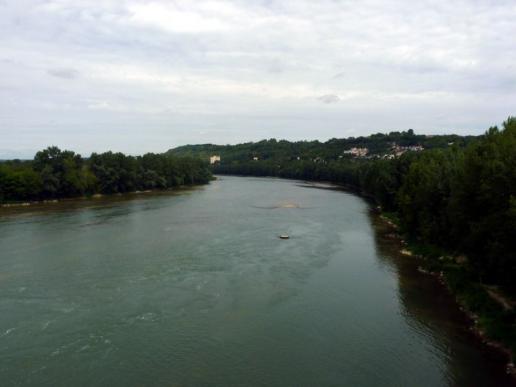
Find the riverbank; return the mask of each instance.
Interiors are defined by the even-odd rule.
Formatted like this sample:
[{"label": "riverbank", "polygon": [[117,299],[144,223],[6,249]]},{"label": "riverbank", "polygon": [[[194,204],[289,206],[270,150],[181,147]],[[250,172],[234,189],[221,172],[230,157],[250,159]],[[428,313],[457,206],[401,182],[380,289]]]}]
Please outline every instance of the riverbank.
[{"label": "riverbank", "polygon": [[375,211],[383,222],[391,228],[391,236],[400,242],[400,253],[408,257],[413,257],[422,260],[418,271],[432,276],[444,286],[455,299],[461,309],[467,316],[471,324],[470,328],[477,338],[484,344],[502,353],[507,359],[506,372],[516,378],[516,368],[514,364],[514,355],[516,351],[515,316],[514,302],[506,296],[501,294],[499,290],[480,283],[473,278],[471,272],[467,266],[467,256],[454,256],[434,247],[407,242],[399,231],[399,225],[395,214],[383,213],[380,208],[376,206]]},{"label": "riverbank", "polygon": [[373,210],[379,217],[391,230],[385,237],[397,240],[400,244],[399,252],[403,255],[420,259],[419,271],[432,276],[446,288],[456,301],[461,311],[466,314],[471,325],[470,329],[484,345],[491,347],[505,356],[507,360],[506,372],[514,377],[516,382],[516,368],[514,362],[514,355],[516,351],[516,302],[505,295],[496,287],[483,284],[478,281],[471,269],[468,268],[468,258],[463,255],[456,256],[435,246],[419,244],[409,241],[407,237],[400,232],[400,222],[396,213],[386,212],[376,205],[374,197],[355,187],[325,181],[321,182],[307,182],[306,186],[323,189],[338,189],[358,195],[368,202]]},{"label": "riverbank", "polygon": [[[479,281],[478,277],[468,265],[468,259],[463,255],[456,256],[437,247],[409,242],[405,236],[400,234],[399,220],[396,213],[387,213],[377,206],[377,200],[362,189],[329,181],[308,181],[306,187],[329,189],[340,189],[358,195],[367,201],[375,211],[391,228],[390,237],[401,242],[400,253],[407,256],[415,256],[421,259],[420,272],[435,276],[444,285],[457,301],[461,308],[468,316],[472,324],[471,329],[485,345],[495,348],[507,357],[507,372],[516,377],[516,370],[514,366],[514,355],[516,351],[516,309],[513,301],[501,294],[499,289],[487,286]],[[327,186],[333,184],[333,188]]]},{"label": "riverbank", "polygon": [[156,194],[157,195],[177,192],[181,192],[186,190],[193,189],[203,186],[205,184],[197,184],[195,185],[184,185],[172,188],[166,189],[143,190],[143,191],[138,190],[129,192],[104,194],[97,193],[92,195],[86,195],[74,197],[70,197],[50,199],[46,200],[26,201],[11,202],[5,203],[0,203],[0,209],[17,209],[26,207],[57,204],[62,203],[67,203],[76,201],[92,200],[110,198],[131,197],[138,195]]},{"label": "riverbank", "polygon": [[471,323],[471,329],[484,344],[497,350],[504,354],[507,359],[506,372],[516,377],[516,369],[514,365],[514,355],[516,351],[516,310],[514,301],[500,293],[499,289],[487,286],[479,282],[472,270],[468,266],[468,259],[463,255],[456,256],[435,246],[423,245],[410,242],[405,236],[400,234],[399,229],[400,222],[396,213],[387,213],[377,206],[375,198],[361,189],[349,185],[337,184],[330,181],[307,181],[304,186],[323,189],[338,189],[355,194],[366,200],[380,217],[392,230],[387,237],[400,241],[400,253],[407,256],[414,256],[420,258],[422,263],[418,271],[433,276],[448,289],[459,305],[462,311],[468,316]]}]

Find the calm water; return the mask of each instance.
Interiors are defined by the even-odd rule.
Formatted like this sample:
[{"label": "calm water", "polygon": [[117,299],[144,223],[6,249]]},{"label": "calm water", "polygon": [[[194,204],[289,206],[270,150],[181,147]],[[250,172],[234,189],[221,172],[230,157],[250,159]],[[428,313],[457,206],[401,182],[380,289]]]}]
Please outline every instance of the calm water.
[{"label": "calm water", "polygon": [[[356,196],[333,190],[308,188],[299,182],[270,179],[224,177],[208,186],[179,194],[63,203],[47,209],[0,216],[0,386],[435,386],[502,386],[510,384],[503,372],[503,362],[476,342],[464,327],[463,318],[441,287],[431,278],[418,273],[412,259],[397,256],[397,246],[381,236],[385,231],[371,215],[365,202]],[[290,241],[276,238],[282,232],[292,235]]]}]

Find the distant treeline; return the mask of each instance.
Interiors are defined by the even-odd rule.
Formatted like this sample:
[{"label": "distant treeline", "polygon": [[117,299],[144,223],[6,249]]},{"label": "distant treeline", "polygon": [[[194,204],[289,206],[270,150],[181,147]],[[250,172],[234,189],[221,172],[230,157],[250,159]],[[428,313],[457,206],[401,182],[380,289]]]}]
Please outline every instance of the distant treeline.
[{"label": "distant treeline", "polygon": [[165,154],[155,154],[149,153],[142,156],[128,156],[121,153],[106,152],[101,154],[94,153],[86,160],[80,155],[68,150],[62,151],[57,147],[53,146],[37,153],[32,161],[25,161],[17,160],[0,162],[0,202],[55,199],[60,198],[75,197],[100,193],[104,194],[121,193],[139,190],[164,189],[186,185],[201,184],[209,182],[212,176],[207,164],[198,158],[186,157],[177,157]]},{"label": "distant treeline", "polygon": [[[397,217],[403,230],[413,242],[435,247],[435,251],[449,251],[467,256],[472,274],[482,281],[500,284],[516,295],[516,118],[509,118],[500,129],[492,127],[484,135],[477,138],[438,138],[439,144],[421,152],[406,152],[401,157],[390,159],[339,158],[334,156],[342,153],[343,147],[335,148],[333,143],[346,141],[337,140],[318,145],[321,153],[315,153],[308,147],[307,154],[302,153],[298,143],[283,142],[281,146],[283,150],[279,157],[268,157],[275,154],[278,142],[267,142],[271,150],[267,151],[265,143],[257,143],[264,149],[258,162],[249,158],[250,144],[237,145],[221,154],[221,163],[214,166],[214,173],[262,176],[274,176],[299,179],[329,181],[344,185],[361,192],[376,202],[386,212],[391,212]],[[409,132],[396,133],[398,143],[411,144],[422,142]],[[369,146],[378,140],[379,135],[360,140],[362,144]],[[183,154],[184,147],[178,152],[173,150],[171,154]],[[196,155],[191,146],[189,154]],[[228,156],[241,154],[240,158]],[[323,159],[314,161],[315,156]]]},{"label": "distant treeline", "polygon": [[241,162],[252,160],[255,156],[260,160],[269,160],[277,162],[296,160],[311,160],[318,158],[327,161],[337,160],[341,158],[351,158],[342,151],[355,147],[356,148],[368,148],[368,156],[377,157],[390,153],[392,148],[393,144],[403,147],[420,145],[426,149],[444,148],[451,146],[463,147],[475,140],[476,136],[442,135],[416,135],[413,130],[400,132],[391,132],[387,134],[379,133],[364,137],[334,138],[324,142],[316,141],[300,141],[294,142],[272,139],[233,145],[221,145],[207,144],[182,146],[169,150],[167,153],[178,156],[191,156],[200,157],[206,160],[213,155],[220,155],[223,163]]}]

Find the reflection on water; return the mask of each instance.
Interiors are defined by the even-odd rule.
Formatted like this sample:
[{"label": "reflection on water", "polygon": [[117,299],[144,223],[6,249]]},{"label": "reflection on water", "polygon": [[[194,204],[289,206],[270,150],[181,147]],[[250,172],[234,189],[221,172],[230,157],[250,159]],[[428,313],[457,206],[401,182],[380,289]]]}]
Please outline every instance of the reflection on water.
[{"label": "reflection on water", "polygon": [[[392,230],[376,214],[370,214],[375,230],[375,238],[380,262],[397,275],[399,287],[399,296],[404,314],[412,330],[423,335],[431,340],[432,346],[438,349],[437,353],[441,356],[444,361],[443,371],[449,384],[459,386],[514,386],[516,381],[505,373],[506,356],[493,349],[487,348],[470,330],[471,323],[455,301],[450,293],[432,276],[422,273],[417,269],[420,264],[417,258],[404,256],[400,252],[401,242],[393,237]],[[480,366],[479,370],[470,369],[476,364]]]},{"label": "reflection on water", "polygon": [[[399,257],[396,244],[388,241],[363,200],[338,190],[320,189],[286,180],[224,177],[208,186],[178,194],[161,194],[63,203],[48,207],[3,211],[0,220],[0,374],[2,385],[64,386],[73,385],[103,386],[190,385],[307,386],[373,386],[508,385],[500,363],[481,347],[462,326],[463,318],[447,294],[433,279],[418,272],[413,260]],[[277,239],[279,233],[289,233],[291,240]]]}]

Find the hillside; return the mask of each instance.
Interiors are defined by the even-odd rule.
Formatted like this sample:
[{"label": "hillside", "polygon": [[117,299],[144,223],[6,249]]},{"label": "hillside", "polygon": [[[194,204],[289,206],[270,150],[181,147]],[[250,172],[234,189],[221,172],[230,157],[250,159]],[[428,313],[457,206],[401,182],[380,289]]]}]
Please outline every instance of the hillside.
[{"label": "hillside", "polygon": [[195,156],[208,160],[211,155],[220,155],[222,164],[247,161],[255,159],[262,160],[312,160],[316,159],[328,161],[351,157],[372,158],[387,157],[391,155],[398,155],[408,150],[416,150],[442,148],[453,146],[464,147],[478,136],[438,135],[417,135],[411,130],[402,132],[392,132],[388,134],[379,133],[365,137],[352,137],[340,139],[334,138],[324,142],[316,141],[303,141],[291,142],[284,140],[271,139],[234,145],[218,145],[210,144],[188,145],[170,149],[167,153],[177,156]]}]

